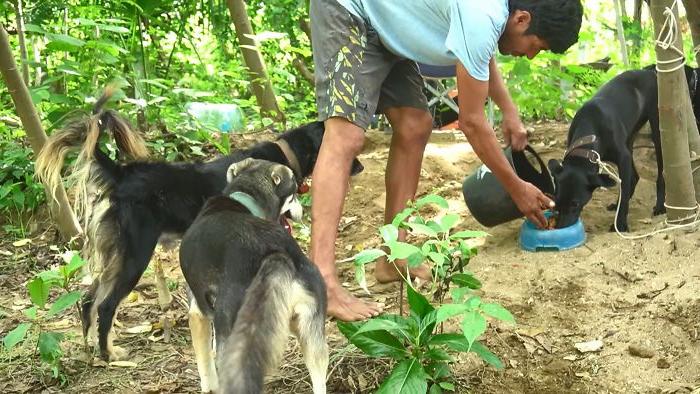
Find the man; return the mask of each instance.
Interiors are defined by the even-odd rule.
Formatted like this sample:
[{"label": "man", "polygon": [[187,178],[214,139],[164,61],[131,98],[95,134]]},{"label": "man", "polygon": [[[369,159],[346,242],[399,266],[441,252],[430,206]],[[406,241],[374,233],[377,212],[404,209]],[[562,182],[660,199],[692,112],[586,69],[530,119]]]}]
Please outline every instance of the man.
[{"label": "man", "polygon": [[[517,150],[522,150],[528,142],[526,132],[494,61],[496,47],[503,54],[533,58],[543,49],[562,53],[577,41],[582,17],[581,0],[312,0],[310,9],[319,119],[325,121],[326,130],[315,169],[312,187],[312,214],[311,259],[319,268],[327,284],[328,314],[344,321],[362,320],[381,313],[381,305],[362,301],[341,287],[335,265],[335,245],[352,159],[361,152],[370,117],[378,110],[387,116],[393,131],[385,177],[386,195],[385,221],[389,222],[415,197],[424,149],[433,128],[416,62],[434,65],[457,65],[459,126],[483,163],[491,169],[525,216],[542,227],[547,224],[542,211],[554,203],[534,186],[518,178],[503,154],[493,130],[485,118],[483,106],[487,96],[491,97],[503,112],[502,126],[505,141]],[[375,265],[375,276],[379,282],[390,282],[401,278],[394,267],[385,261]],[[413,277],[431,278],[428,267],[423,266],[410,270]]]}]

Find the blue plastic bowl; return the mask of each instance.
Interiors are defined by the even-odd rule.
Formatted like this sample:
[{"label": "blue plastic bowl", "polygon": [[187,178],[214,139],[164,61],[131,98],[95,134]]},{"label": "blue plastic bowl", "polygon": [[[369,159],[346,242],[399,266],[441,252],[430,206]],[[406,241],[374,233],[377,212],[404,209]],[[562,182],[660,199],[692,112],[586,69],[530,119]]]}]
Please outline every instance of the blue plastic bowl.
[{"label": "blue plastic bowl", "polygon": [[[561,229],[543,230],[538,229],[536,225],[526,219],[521,227],[520,236],[520,245],[525,250],[534,252],[539,251],[562,251],[575,248],[583,244],[586,239],[586,233],[582,222],[580,218],[572,225]],[[546,211],[544,215],[548,218],[552,216],[551,211]]]}]

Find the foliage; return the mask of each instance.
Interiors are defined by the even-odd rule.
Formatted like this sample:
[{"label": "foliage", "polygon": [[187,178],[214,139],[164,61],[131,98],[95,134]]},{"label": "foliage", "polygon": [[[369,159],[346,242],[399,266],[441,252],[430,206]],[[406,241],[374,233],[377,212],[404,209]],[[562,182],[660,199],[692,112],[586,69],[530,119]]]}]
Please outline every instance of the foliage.
[{"label": "foliage", "polygon": [[9,221],[3,224],[4,230],[22,237],[26,236],[26,216],[43,203],[45,199],[42,185],[33,178],[34,168],[31,158],[31,149],[23,144],[18,144],[17,140],[23,137],[23,132],[11,132],[0,123],[0,213]]},{"label": "foliage", "polygon": [[[439,195],[427,195],[397,214],[391,224],[381,227],[379,231],[384,241],[382,245],[389,253],[381,249],[368,249],[357,254],[354,259],[356,267],[356,279],[365,290],[364,265],[381,257],[386,257],[390,263],[405,258],[411,268],[427,260],[431,262],[433,277],[430,291],[435,305],[411,285],[410,278],[404,278],[407,286],[409,309],[409,316],[386,314],[365,322],[347,323],[338,322],[338,327],[348,340],[365,353],[373,357],[390,357],[398,362],[379,388],[378,393],[438,393],[444,390],[454,391],[454,385],[451,379],[449,365],[454,359],[450,353],[474,352],[486,362],[498,368],[502,368],[502,362],[477,339],[487,330],[487,316],[514,323],[514,317],[499,304],[483,302],[473,291],[481,287],[480,281],[464,269],[477,251],[466,239],[487,235],[479,231],[461,231],[450,233],[459,219],[458,215],[448,214],[437,220],[426,220],[418,211],[427,204],[434,204],[447,209],[447,202]],[[412,235],[425,239],[420,246],[398,241],[399,229],[405,229]],[[460,333],[442,333],[442,323],[452,319],[459,321]],[[451,293],[452,303],[444,303],[447,292]]]},{"label": "foliage", "polygon": [[[39,359],[50,368],[53,378],[65,379],[61,372],[61,359],[62,355],[61,342],[65,337],[63,333],[47,330],[46,326],[56,317],[72,306],[75,306],[79,316],[78,302],[82,296],[82,291],[71,291],[78,278],[81,269],[85,262],[78,253],[68,252],[63,255],[64,263],[55,269],[44,271],[37,274],[27,285],[28,294],[32,307],[24,311],[27,321],[21,323],[7,334],[3,339],[3,344],[6,351],[11,351],[15,346],[29,342],[39,353]],[[53,292],[54,296],[53,302],[49,304],[49,299]]]}]

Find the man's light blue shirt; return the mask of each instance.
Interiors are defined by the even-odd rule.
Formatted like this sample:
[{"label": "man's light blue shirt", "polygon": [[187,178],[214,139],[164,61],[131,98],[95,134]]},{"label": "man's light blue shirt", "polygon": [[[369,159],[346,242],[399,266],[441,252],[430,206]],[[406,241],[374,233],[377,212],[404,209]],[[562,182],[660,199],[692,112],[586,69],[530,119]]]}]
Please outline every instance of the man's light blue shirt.
[{"label": "man's light blue shirt", "polygon": [[473,78],[486,82],[489,78],[489,62],[497,49],[498,41],[505,28],[508,17],[508,0],[336,0],[350,12],[368,22],[377,32],[384,46],[393,53],[420,63],[432,65],[451,65],[461,62]]}]

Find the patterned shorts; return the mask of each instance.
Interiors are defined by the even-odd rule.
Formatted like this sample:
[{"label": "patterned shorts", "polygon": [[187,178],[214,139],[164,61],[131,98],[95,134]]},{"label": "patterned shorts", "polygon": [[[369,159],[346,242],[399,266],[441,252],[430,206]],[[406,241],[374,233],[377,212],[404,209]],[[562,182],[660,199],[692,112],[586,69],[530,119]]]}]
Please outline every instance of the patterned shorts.
[{"label": "patterned shorts", "polygon": [[369,24],[349,12],[335,0],[311,0],[310,11],[315,78],[316,96],[319,120],[324,121],[331,117],[342,117],[364,129],[368,127],[371,117],[377,111],[382,112],[389,107],[413,107],[427,110],[427,100],[422,90],[423,82],[415,62],[396,55],[390,52],[382,45],[376,32]]}]

